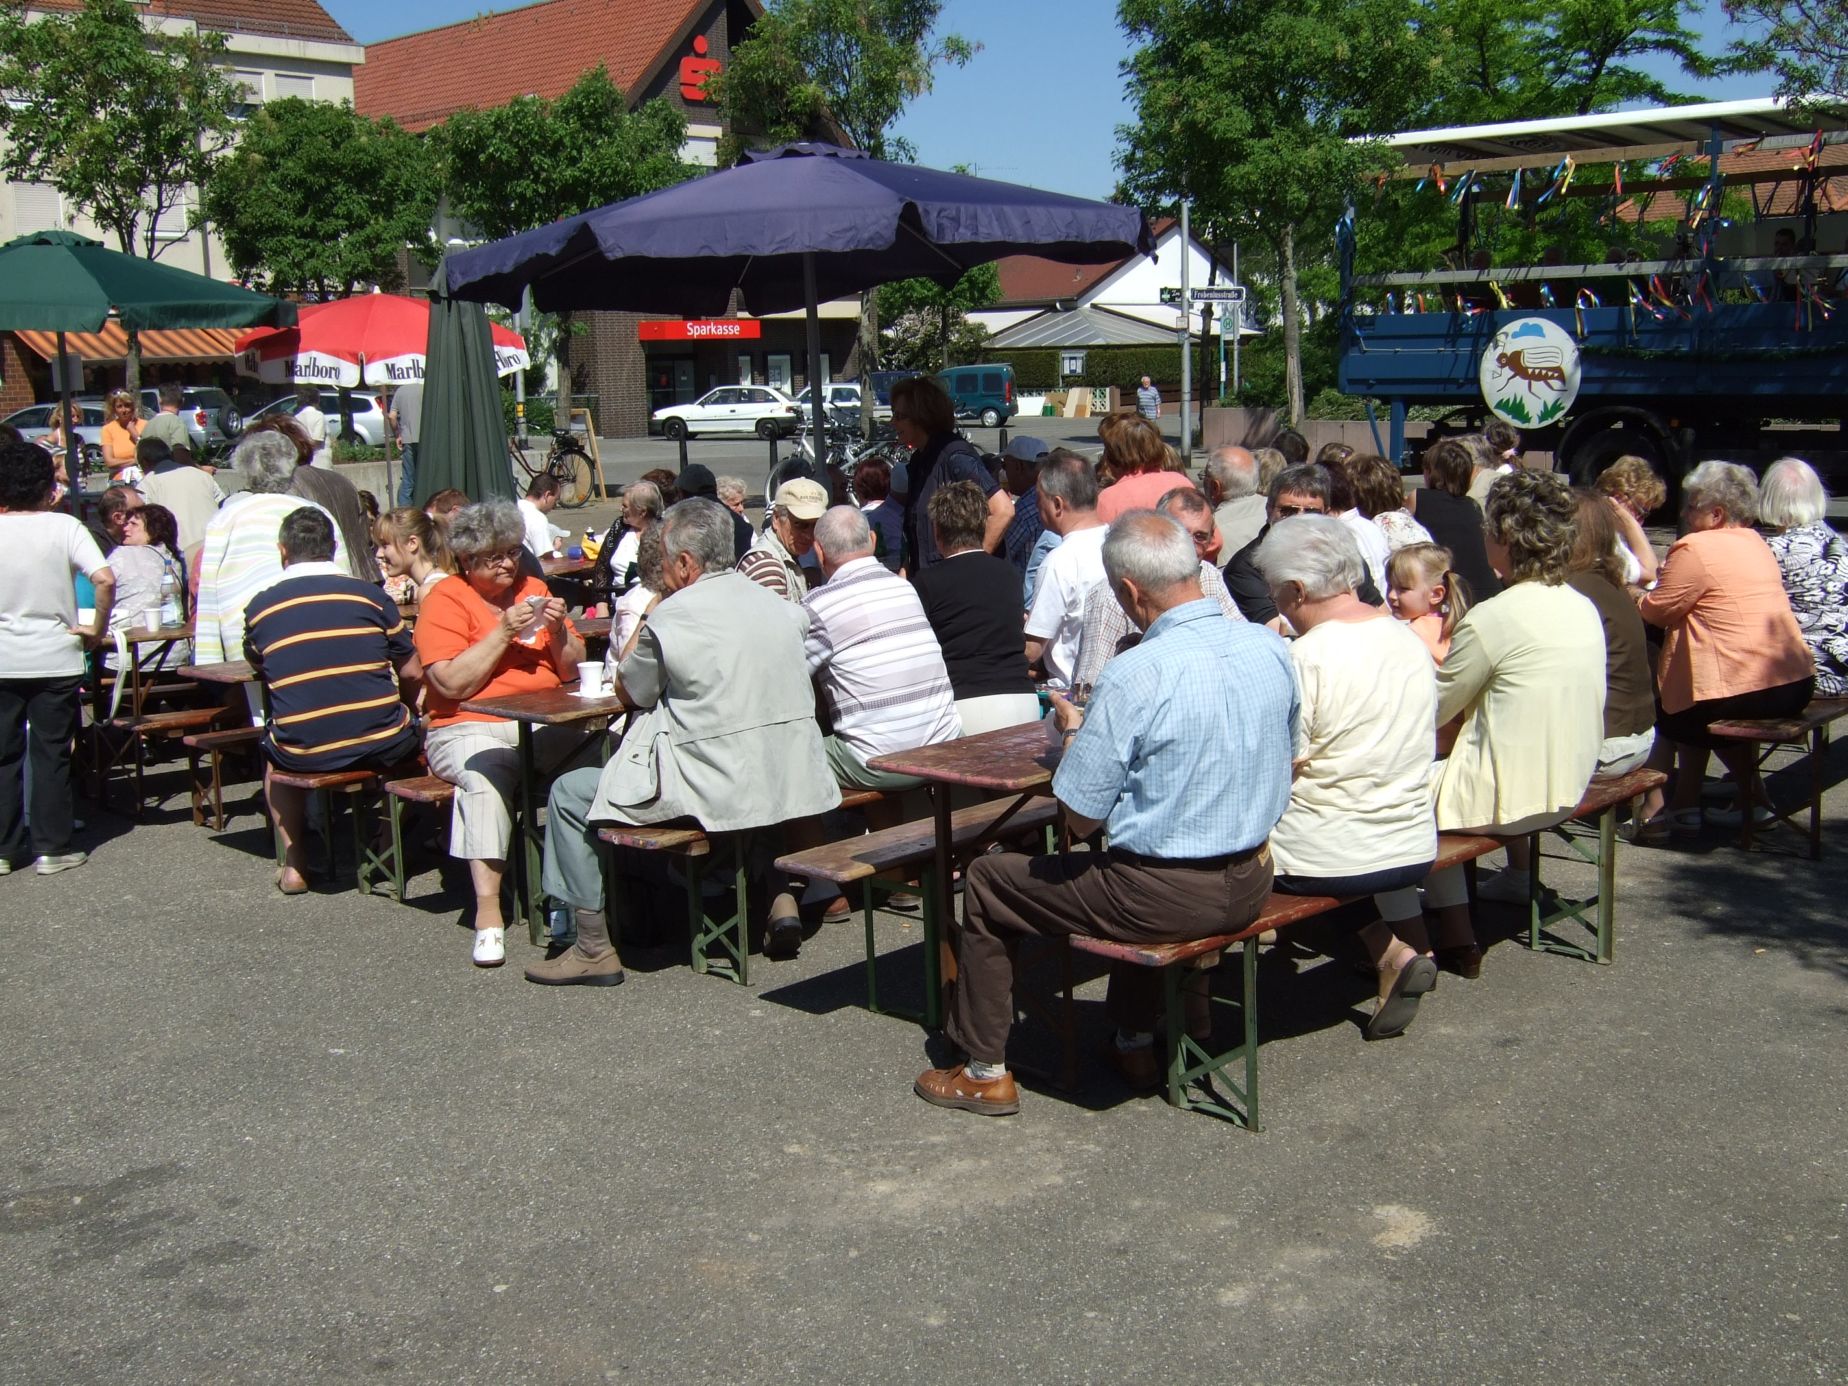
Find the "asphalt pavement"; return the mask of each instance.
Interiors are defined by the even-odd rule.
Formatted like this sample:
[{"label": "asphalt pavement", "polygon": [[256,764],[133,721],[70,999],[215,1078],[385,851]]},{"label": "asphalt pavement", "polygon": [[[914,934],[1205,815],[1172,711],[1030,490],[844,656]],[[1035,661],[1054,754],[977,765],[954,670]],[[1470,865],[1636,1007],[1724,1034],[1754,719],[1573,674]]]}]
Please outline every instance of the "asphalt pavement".
[{"label": "asphalt pavement", "polygon": [[[1029,1084],[1019,1117],[997,1121],[926,1106],[909,1086],[933,1055],[917,1027],[863,1009],[858,924],[826,926],[792,963],[762,963],[749,988],[690,972],[677,912],[651,916],[660,946],[625,945],[630,980],[619,989],[539,989],[519,975],[535,953],[520,936],[496,972],[469,965],[461,875],[426,853],[407,905],[326,885],[296,900],[275,895],[266,831],[243,797],[223,836],[190,825],[180,774],[165,770],[166,799],[141,825],[86,807],[89,865],[59,876],[0,879],[8,962],[0,1095],[0,1382],[776,1382],[1754,1383],[1842,1382],[1848,1357],[1848,1044],[1845,791],[1831,791],[1824,861],[1741,852],[1716,831],[1686,848],[1622,850],[1617,964],[1609,969],[1518,947],[1512,909],[1484,907],[1490,948],[1480,981],[1445,977],[1405,1039],[1362,1043],[1365,992],[1340,928],[1310,928],[1262,955],[1262,1133],[1132,1096],[1099,1064],[1072,1095]],[[917,992],[917,922],[880,917],[892,989]],[[1081,993],[1085,1053],[1106,1040],[1099,982]],[[1549,865],[1547,879],[1588,890],[1589,871]],[[1046,1052],[1044,1032],[1023,1025],[1015,1053]]]}]

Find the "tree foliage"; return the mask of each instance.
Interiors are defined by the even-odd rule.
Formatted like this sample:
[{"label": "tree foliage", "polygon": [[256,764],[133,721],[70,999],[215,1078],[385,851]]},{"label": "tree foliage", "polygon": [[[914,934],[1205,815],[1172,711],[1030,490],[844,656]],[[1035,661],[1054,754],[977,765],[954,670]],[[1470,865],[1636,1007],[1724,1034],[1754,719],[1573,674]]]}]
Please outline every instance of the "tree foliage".
[{"label": "tree foliage", "polygon": [[349,104],[318,103],[288,98],[267,105],[248,122],[236,150],[227,155],[207,190],[202,209],[219,233],[233,267],[274,293],[340,296],[374,283],[389,290],[402,286],[399,254],[407,245],[427,259],[431,255],[430,230],[440,179],[423,143],[389,120],[375,121],[356,113]]},{"label": "tree foliage", "polygon": [[1699,48],[1699,36],[1682,22],[1690,7],[1682,0],[1432,0],[1429,22],[1444,41],[1444,63],[1434,85],[1434,113],[1446,123],[1463,124],[1592,113],[1626,103],[1670,104],[1686,99],[1649,70],[1666,60],[1693,78],[1712,76],[1717,64]]},{"label": "tree foliage", "polygon": [[492,240],[677,183],[696,171],[679,158],[686,135],[685,116],[663,99],[649,101],[633,112],[601,64],[554,101],[526,95],[494,109],[457,111],[437,132],[444,170],[444,189],[451,211]]},{"label": "tree foliage", "polygon": [[909,102],[930,90],[936,68],[943,64],[964,65],[979,47],[958,35],[931,37],[942,7],[941,0],[773,0],[744,41],[734,47],[728,68],[709,79],[708,90],[724,112],[730,133],[721,149],[721,159],[730,164],[750,144],[769,145],[805,139],[832,125],[854,146],[877,158],[912,159],[916,153],[906,141],[890,136],[890,129]]},{"label": "tree foliage", "polygon": [[1731,70],[1755,72],[1769,70],[1777,74],[1777,95],[1802,106],[1839,111],[1848,109],[1848,0],[1723,0],[1726,13],[1735,23],[1750,26],[1748,35],[1735,41],[1726,63]]},{"label": "tree foliage", "polygon": [[936,370],[973,359],[987,338],[987,330],[967,320],[966,313],[993,304],[1000,299],[999,273],[994,263],[969,269],[953,286],[945,288],[927,279],[910,279],[881,286],[876,293],[880,320],[884,324],[882,361],[890,369]]},{"label": "tree foliage", "polygon": [[227,40],[217,32],[161,33],[144,28],[140,8],[124,0],[85,0],[82,10],[29,17],[23,0],[10,0],[0,8],[0,87],[13,99],[0,105],[0,129],[8,139],[2,166],[7,179],[48,183],[116,238],[122,252],[157,258],[169,242],[156,235],[161,217],[186,205],[188,188],[202,186],[236,126],[232,114],[244,97],[240,86],[218,64]]},{"label": "tree foliage", "polygon": [[1322,255],[1344,205],[1397,160],[1381,143],[1363,138],[1401,128],[1428,109],[1442,77],[1442,44],[1418,0],[1309,0],[1286,7],[1231,0],[1119,0],[1119,20],[1137,48],[1123,65],[1136,122],[1119,130],[1122,193],[1150,208],[1171,207],[1188,198],[1199,211],[1196,233],[1212,241],[1260,240],[1276,257],[1292,418],[1302,415],[1296,256],[1300,236]]}]

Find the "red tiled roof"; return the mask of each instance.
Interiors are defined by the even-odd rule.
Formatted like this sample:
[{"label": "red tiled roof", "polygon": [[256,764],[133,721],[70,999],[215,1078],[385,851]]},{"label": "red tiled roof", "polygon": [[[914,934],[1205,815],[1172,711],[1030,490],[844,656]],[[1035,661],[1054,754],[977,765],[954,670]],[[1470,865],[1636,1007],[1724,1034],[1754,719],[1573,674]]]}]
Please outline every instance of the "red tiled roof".
[{"label": "red tiled roof", "polygon": [[[1092,265],[1071,265],[1029,255],[1016,255],[997,261],[1001,297],[996,307],[1027,306],[1080,298],[1105,280],[1132,256]],[[1174,218],[1160,218],[1151,223],[1152,231],[1158,242],[1176,222]]]},{"label": "red tiled roof", "polygon": [[[230,33],[262,34],[352,44],[352,38],[316,0],[145,0],[141,7],[151,16],[191,20],[204,29]],[[31,0],[33,9],[73,11],[82,8],[82,0]]]},{"label": "red tiled roof", "polygon": [[[1758,150],[1721,155],[1721,176],[1732,180],[1746,174],[1780,173],[1788,176],[1774,182],[1730,183],[1727,191],[1737,190],[1752,198],[1763,216],[1780,218],[1800,215],[1801,184],[1797,171],[1803,163],[1803,150]],[[1848,145],[1824,145],[1817,164],[1824,176],[1817,187],[1817,210],[1823,213],[1848,211]],[[1648,194],[1646,207],[1643,196],[1631,197],[1617,208],[1617,217],[1624,222],[1677,220],[1684,214],[1688,193],[1681,191]],[[1679,177],[1704,176],[1708,167],[1705,159],[1687,159],[1675,173]]]},{"label": "red tiled roof", "polygon": [[390,116],[411,131],[424,130],[463,108],[494,108],[524,94],[556,99],[601,61],[618,87],[629,94],[666,47],[710,0],[544,0],[540,3],[368,45],[365,64],[355,71],[356,109],[371,117]]}]

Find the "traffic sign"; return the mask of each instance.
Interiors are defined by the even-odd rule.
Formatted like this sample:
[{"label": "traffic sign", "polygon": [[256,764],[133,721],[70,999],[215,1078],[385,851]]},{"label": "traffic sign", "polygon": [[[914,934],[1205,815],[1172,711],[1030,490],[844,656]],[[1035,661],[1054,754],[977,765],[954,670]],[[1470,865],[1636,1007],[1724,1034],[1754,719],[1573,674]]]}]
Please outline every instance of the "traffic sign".
[{"label": "traffic sign", "polygon": [[[1190,288],[1188,296],[1193,303],[1244,303],[1246,299],[1246,286],[1242,285],[1206,286]],[[1177,287],[1165,287],[1160,290],[1161,303],[1168,305],[1178,305],[1181,299],[1181,290]]]}]

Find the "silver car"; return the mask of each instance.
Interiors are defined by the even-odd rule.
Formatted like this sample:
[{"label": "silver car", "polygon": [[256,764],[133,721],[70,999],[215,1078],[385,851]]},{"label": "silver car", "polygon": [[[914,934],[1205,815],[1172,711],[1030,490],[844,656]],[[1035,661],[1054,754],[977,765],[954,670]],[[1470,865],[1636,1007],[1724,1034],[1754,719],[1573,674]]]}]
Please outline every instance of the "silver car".
[{"label": "silver car", "polygon": [[[364,445],[375,447],[384,447],[388,429],[385,407],[380,397],[363,391],[350,391],[350,406],[355,434]],[[335,390],[319,391],[311,401],[305,401],[298,395],[285,395],[263,406],[251,415],[249,423],[280,413],[292,415],[306,402],[312,402],[326,418],[329,441],[338,437],[341,431],[339,395]]]},{"label": "silver car", "polygon": [[[72,400],[80,421],[76,430],[82,444],[83,455],[87,464],[99,463],[101,456],[101,431],[107,417],[100,403]],[[49,434],[52,419],[58,406],[54,403],[43,403],[20,409],[2,421],[17,428],[23,437],[30,441],[39,441]]]}]

